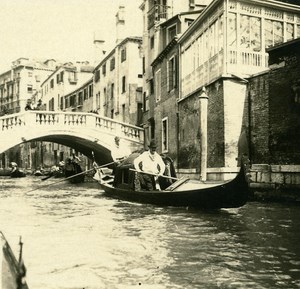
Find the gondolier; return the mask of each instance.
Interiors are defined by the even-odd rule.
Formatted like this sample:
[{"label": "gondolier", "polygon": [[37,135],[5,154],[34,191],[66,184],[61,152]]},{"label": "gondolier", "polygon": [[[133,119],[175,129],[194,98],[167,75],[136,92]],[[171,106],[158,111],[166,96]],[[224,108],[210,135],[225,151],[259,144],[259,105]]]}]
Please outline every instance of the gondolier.
[{"label": "gondolier", "polygon": [[139,177],[139,179],[141,183],[141,189],[145,189],[150,191],[155,189],[155,177],[152,175],[163,175],[165,170],[165,164],[162,158],[156,151],[157,146],[155,140],[151,140],[150,144],[149,145],[149,150],[144,152],[134,160],[134,165],[136,172],[140,172]]}]

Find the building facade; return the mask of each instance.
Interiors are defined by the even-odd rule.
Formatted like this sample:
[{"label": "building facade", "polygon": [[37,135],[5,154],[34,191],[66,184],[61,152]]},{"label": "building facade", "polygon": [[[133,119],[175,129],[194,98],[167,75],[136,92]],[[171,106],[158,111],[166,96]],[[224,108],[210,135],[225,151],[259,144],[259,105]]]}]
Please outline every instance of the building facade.
[{"label": "building facade", "polygon": [[147,121],[144,125],[149,139],[155,138],[161,148],[161,152],[167,154],[173,159],[174,163],[177,168],[178,156],[178,145],[179,141],[178,126],[179,123],[177,102],[179,97],[179,61],[178,52],[179,52],[177,40],[179,35],[184,32],[201,12],[201,10],[196,11],[180,13],[176,15],[159,25],[160,33],[160,44],[159,53],[155,60],[151,64],[154,77],[150,82],[150,87],[148,104],[145,110],[147,113]]},{"label": "building facade", "polygon": [[[201,142],[201,130],[199,117],[201,117],[199,96],[203,87],[206,87],[208,99],[207,128],[207,159],[208,175],[212,178],[225,178],[236,170],[237,158],[244,154],[249,155],[249,147],[240,147],[241,142],[248,143],[247,134],[249,123],[247,88],[249,77],[268,69],[268,55],[267,48],[299,37],[299,30],[300,10],[298,6],[272,1],[249,0],[237,1],[233,0],[229,1],[214,0],[200,15],[178,41],[180,48],[180,92],[178,108],[180,122],[179,127],[179,169],[186,169],[195,174],[201,174],[200,169],[202,158],[201,152],[204,148]],[[241,135],[245,139],[241,141]]]},{"label": "building facade", "polygon": [[64,95],[60,103],[60,109],[64,111],[68,111],[75,112],[75,111],[82,112],[92,112],[92,111],[96,112],[97,111],[92,108],[94,108],[93,101],[93,77],[90,78],[90,79],[81,86],[76,89],[68,94]]},{"label": "building facade", "polygon": [[[195,15],[205,7],[211,0],[187,0],[181,1],[159,0],[144,0],[140,7],[143,15],[143,91],[144,115],[145,141],[145,145],[149,144],[150,139],[158,136],[154,136],[155,129],[153,127],[153,108],[149,107],[155,97],[155,92],[154,88],[155,76],[151,65],[168,44],[174,37],[176,35],[181,33],[185,30],[184,26],[188,26],[193,20],[192,12],[195,11]],[[181,12],[191,12],[189,19],[187,17],[185,22],[179,21],[180,25],[175,23],[178,16]],[[160,141],[159,144],[158,151],[162,151],[162,144]],[[161,25],[166,22],[166,25]],[[168,26],[168,19],[170,21]]]},{"label": "building facade", "polygon": [[[57,63],[54,59],[49,59],[45,61],[24,58],[20,58],[13,62],[12,63],[11,70],[5,72],[0,75],[0,116],[7,114],[19,113],[24,111],[27,103],[31,103],[34,108],[37,104],[37,96],[42,82],[56,69]],[[25,143],[6,152],[1,154],[0,168],[7,168],[12,161],[17,162],[22,167],[27,168],[31,168],[32,164],[37,163],[40,155],[36,152],[38,146],[37,144]]]},{"label": "building facade", "polygon": [[55,69],[56,62],[54,60],[40,61],[34,60],[30,60],[26,58],[20,58],[13,62],[10,70],[1,74],[0,75],[0,113],[1,115],[21,112],[25,110],[25,107],[28,101],[34,101],[36,95],[40,88],[41,83],[52,73]]},{"label": "building facade", "polygon": [[93,75],[93,71],[94,67],[87,62],[77,62],[76,64],[70,63],[66,63],[58,68],[42,82],[40,91],[39,92],[39,97],[45,105],[45,109],[51,111],[60,110],[64,110],[66,104],[64,96],[72,92],[81,86],[89,80],[90,80]]},{"label": "building facade", "polygon": [[142,59],[140,53],[142,42],[141,37],[128,37],[120,41],[103,59],[96,67],[94,71],[94,105],[93,110],[96,110],[100,115],[135,125],[140,125],[140,121],[142,112],[142,99],[141,95],[142,77]]}]

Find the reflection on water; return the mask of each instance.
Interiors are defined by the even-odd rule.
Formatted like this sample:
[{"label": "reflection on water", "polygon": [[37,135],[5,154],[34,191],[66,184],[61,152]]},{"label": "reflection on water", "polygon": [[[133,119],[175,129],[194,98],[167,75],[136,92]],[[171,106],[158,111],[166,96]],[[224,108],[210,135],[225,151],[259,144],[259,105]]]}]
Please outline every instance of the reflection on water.
[{"label": "reflection on water", "polygon": [[[24,242],[24,257],[28,271],[27,279],[31,289],[100,288],[118,289],[135,288],[159,289],[198,288],[300,288],[300,230],[300,207],[287,205],[251,203],[238,209],[212,211],[190,210],[183,208],[163,208],[120,201],[103,196],[97,187],[92,184],[71,185],[65,182],[45,187],[53,181],[42,182],[40,178],[26,178],[18,180],[6,178],[0,178],[0,228],[6,236],[15,252],[18,253],[18,239],[21,234]],[[32,190],[43,185],[40,189]]]}]

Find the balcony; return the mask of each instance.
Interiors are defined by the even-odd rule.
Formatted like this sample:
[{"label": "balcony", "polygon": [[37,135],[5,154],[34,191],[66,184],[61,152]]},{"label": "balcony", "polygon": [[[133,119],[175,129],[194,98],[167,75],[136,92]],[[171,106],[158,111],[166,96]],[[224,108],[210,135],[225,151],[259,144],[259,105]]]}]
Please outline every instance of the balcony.
[{"label": "balcony", "polygon": [[168,19],[168,10],[170,7],[166,5],[161,5],[155,4],[148,12],[148,29],[149,29],[154,26],[155,23],[160,21]]}]

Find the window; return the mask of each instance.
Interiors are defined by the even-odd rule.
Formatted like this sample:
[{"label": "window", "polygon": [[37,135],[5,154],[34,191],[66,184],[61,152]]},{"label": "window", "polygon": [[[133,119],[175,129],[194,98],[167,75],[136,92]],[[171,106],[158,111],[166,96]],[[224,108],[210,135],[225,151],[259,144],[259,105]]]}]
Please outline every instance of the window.
[{"label": "window", "polygon": [[126,92],[126,78],[124,75],[122,78],[122,93]]},{"label": "window", "polygon": [[69,82],[72,83],[76,83],[77,81],[76,71],[70,71],[69,74]]},{"label": "window", "polygon": [[78,105],[77,104],[76,94],[75,94],[71,96],[70,99],[70,106],[74,107]]},{"label": "window", "polygon": [[63,110],[64,108],[64,97],[62,97],[64,96],[60,97],[60,109]]},{"label": "window", "polygon": [[96,105],[97,109],[101,109],[100,108],[101,94],[99,90],[98,93],[96,95]]},{"label": "window", "polygon": [[103,91],[104,99],[104,104],[102,105],[106,105],[107,103],[107,98],[106,89],[105,87]]},{"label": "window", "polygon": [[176,58],[174,55],[168,62],[168,91],[169,91],[173,90],[176,86],[177,79],[176,78],[177,73],[176,64]]},{"label": "window", "polygon": [[111,119],[115,118],[114,117],[114,109],[111,109]]},{"label": "window", "polygon": [[33,88],[32,85],[27,85],[27,91],[28,93],[32,93],[33,92]]},{"label": "window", "polygon": [[148,109],[148,99],[146,95],[146,92],[143,92],[143,110],[145,113]]},{"label": "window", "polygon": [[126,48],[123,48],[121,51],[121,62],[124,62],[126,59]]},{"label": "window", "polygon": [[150,48],[153,49],[154,47],[154,37],[153,35],[150,39]]},{"label": "window", "polygon": [[156,102],[160,101],[161,97],[161,70],[158,70],[155,75],[155,90],[156,98]]},{"label": "window", "polygon": [[54,79],[51,79],[50,84],[50,88],[54,88]]},{"label": "window", "polygon": [[142,60],[142,71],[144,75],[145,72],[145,57],[143,57]]},{"label": "window", "polygon": [[90,99],[93,95],[93,85],[89,85],[88,89],[89,97]]},{"label": "window", "polygon": [[102,67],[102,73],[105,77],[106,73],[106,63],[104,63]]},{"label": "window", "polygon": [[245,15],[241,15],[240,20],[240,31],[239,36],[240,40],[239,40],[241,49],[242,48],[250,49],[253,51],[257,52],[261,51],[261,23],[260,19],[256,17],[252,17]]},{"label": "window", "polygon": [[87,88],[85,88],[84,91],[84,99],[85,101],[88,97]]},{"label": "window", "polygon": [[84,92],[80,91],[78,97],[78,105],[82,105],[83,103],[83,93]]},{"label": "window", "polygon": [[125,108],[125,104],[123,104],[122,107],[122,121],[125,122],[126,112]]},{"label": "window", "polygon": [[294,39],[294,25],[291,23],[287,23],[286,26],[286,40],[288,41]]},{"label": "window", "polygon": [[60,82],[63,82],[64,78],[64,71],[61,71],[60,74]]},{"label": "window", "polygon": [[143,104],[141,103],[137,103],[137,126],[140,126],[143,122]]},{"label": "window", "polygon": [[54,111],[54,98],[51,98],[49,101],[49,111]]},{"label": "window", "polygon": [[98,68],[95,73],[95,82],[98,82],[100,79],[100,71]]},{"label": "window", "polygon": [[154,83],[153,79],[150,79],[149,82],[149,86],[150,94],[154,94]]},{"label": "window", "polygon": [[283,42],[283,23],[278,21],[269,20],[265,20],[265,47],[268,48],[272,46]]},{"label": "window", "polygon": [[110,61],[110,71],[114,70],[115,68],[115,57],[113,57]]},{"label": "window", "polygon": [[56,76],[56,82],[59,83],[60,79],[60,75],[58,73]]},{"label": "window", "polygon": [[168,42],[170,42],[176,35],[177,34],[177,30],[176,25],[174,25],[168,28]]},{"label": "window", "polygon": [[162,152],[167,152],[168,150],[168,118],[163,118],[162,121]]},{"label": "window", "polygon": [[68,108],[69,106],[69,99],[67,96],[65,99],[65,108]]},{"label": "window", "polygon": [[150,128],[150,139],[154,139],[155,137],[155,120],[152,116],[148,121]]},{"label": "window", "polygon": [[114,83],[112,83],[111,86],[111,98],[114,98]]},{"label": "window", "polygon": [[232,13],[229,13],[228,16],[228,42],[229,46],[234,47],[236,47],[237,41],[237,23],[236,14]]},{"label": "window", "polygon": [[33,73],[32,72],[28,72],[28,77],[32,77],[33,75]]}]

